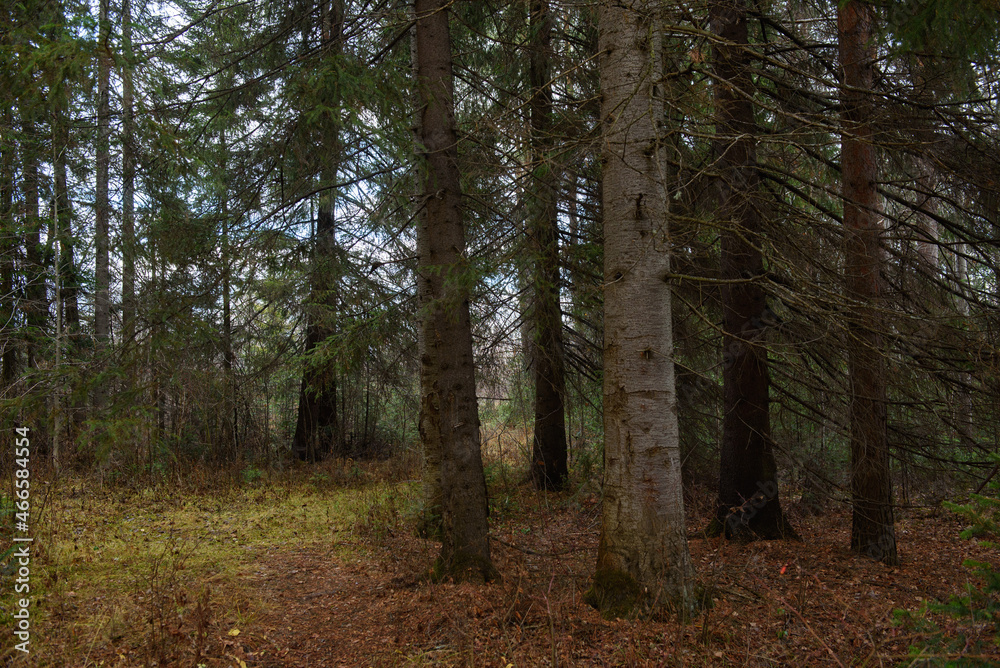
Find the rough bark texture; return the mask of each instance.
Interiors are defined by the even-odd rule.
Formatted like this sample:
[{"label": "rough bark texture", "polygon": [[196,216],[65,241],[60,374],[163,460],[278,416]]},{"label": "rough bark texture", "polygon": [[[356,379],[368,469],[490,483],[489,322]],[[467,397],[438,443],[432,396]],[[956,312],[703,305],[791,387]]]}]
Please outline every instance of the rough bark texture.
[{"label": "rough bark texture", "polygon": [[[954,421],[959,438],[965,447],[972,449],[976,447],[975,433],[976,429],[976,418],[973,407],[973,378],[971,373],[967,371],[961,371],[958,375],[958,383],[956,388],[955,413]],[[955,279],[959,293],[955,299],[955,309],[964,320],[970,316],[970,308],[968,299],[969,291],[968,261],[967,256],[969,249],[967,244],[957,244],[955,251]]]},{"label": "rough bark texture", "polygon": [[553,160],[551,127],[552,95],[549,72],[550,68],[552,20],[547,0],[531,0],[530,29],[532,37],[529,55],[531,138],[533,171],[530,187],[531,236],[534,256],[533,287],[534,352],[532,356],[535,392],[535,413],[531,471],[536,488],[554,490],[561,489],[568,474],[564,401],[565,393],[564,359],[560,297],[559,235],[556,199],[558,174]]},{"label": "rough bark texture", "polygon": [[220,452],[221,458],[235,461],[239,449],[238,436],[238,422],[236,413],[235,380],[233,372],[235,358],[232,339],[231,278],[231,267],[232,263],[230,239],[230,225],[228,204],[229,192],[229,183],[227,162],[228,148],[224,129],[219,131],[221,186],[220,192],[221,242],[223,321],[222,341],[223,365],[222,438]]},{"label": "rough bark texture", "polygon": [[[333,360],[308,360],[304,369],[299,401],[297,423],[292,447],[299,459],[314,462],[338,451],[339,421],[337,398],[336,366]],[[336,308],[335,288],[331,285],[335,280],[335,239],[334,196],[328,193],[321,200],[318,212],[314,245],[314,265],[312,287],[312,303],[309,310],[305,349],[306,354],[314,352],[321,343],[334,333],[329,322]]]},{"label": "rough bark texture", "polygon": [[766,329],[773,321],[761,282],[764,273],[762,253],[761,216],[758,206],[759,175],[756,164],[756,138],[758,131],[754,116],[750,57],[748,50],[747,9],[745,0],[716,0],[709,5],[712,30],[722,40],[715,45],[716,160],[720,203],[722,292],[724,344],[723,376],[724,400],[719,489],[715,528],[729,539],[774,539],[795,535],[781,511],[772,446],[769,413],[769,373],[765,343]]},{"label": "rough bark texture", "polygon": [[936,276],[939,266],[939,251],[940,227],[937,221],[937,199],[934,195],[938,186],[935,165],[926,159],[916,159],[916,167],[918,171],[917,188],[917,213],[915,217],[915,227],[917,242],[917,252],[922,263],[919,268],[931,276]]},{"label": "rough bark texture", "polygon": [[[421,382],[421,401],[419,411],[418,424],[421,430],[422,452],[422,514],[418,531],[422,536],[439,538],[442,532],[441,441],[435,430],[435,423],[424,420],[425,408],[432,402],[424,395],[433,389]],[[422,154],[422,97],[416,84],[412,91],[413,121],[413,146],[415,157]],[[414,216],[421,228],[425,223],[426,212],[423,205],[422,195],[424,188],[422,165],[414,171]],[[410,55],[413,81],[418,82],[418,63],[414,5],[407,6],[414,24],[410,31]],[[430,288],[425,277],[419,271],[416,275],[417,295],[423,308],[423,298],[430,293]],[[424,329],[422,325],[417,328],[417,351],[418,361],[425,358]],[[418,255],[424,249],[423,242],[418,238]]]},{"label": "rough bark texture", "polygon": [[134,148],[135,137],[134,116],[134,90],[132,64],[132,21],[131,0],[122,0],[122,44],[124,63],[122,70],[122,207],[121,234],[122,258],[122,305],[123,343],[129,344],[135,336],[136,297],[135,292],[135,263],[134,186],[136,174]]},{"label": "rough bark texture", "polygon": [[80,324],[78,300],[79,290],[79,278],[75,267],[72,222],[73,218],[67,180],[67,154],[69,142],[69,130],[66,117],[67,102],[64,96],[58,100],[54,118],[55,132],[57,144],[54,161],[54,182],[57,213],[57,232],[59,239],[58,273],[59,277],[62,314],[62,324],[71,342],[77,344],[80,334]]},{"label": "rough bark texture", "polygon": [[[94,333],[99,347],[106,345],[110,337],[110,286],[109,231],[110,208],[109,193],[110,141],[110,108],[109,87],[111,63],[110,38],[109,0],[100,0],[99,8],[98,77],[98,94],[96,162],[95,217],[95,246]],[[104,392],[99,388],[94,394],[95,405],[99,407],[103,404]]]},{"label": "rough bark texture", "polygon": [[440,445],[424,445],[427,450],[441,450],[442,527],[442,550],[434,571],[439,578],[491,580],[498,576],[490,558],[487,518],[487,494],[482,464],[468,296],[469,268],[466,258],[460,182],[457,161],[457,136],[453,112],[453,85],[448,20],[448,0],[416,0],[417,84],[421,98],[421,166],[424,171],[423,212],[418,228],[418,273],[421,277],[420,297],[423,340],[421,361],[422,409],[420,429],[422,439],[440,438]]},{"label": "rough bark texture", "polygon": [[[97,133],[95,149],[95,220],[94,243],[95,250],[94,297],[94,316],[93,327],[96,353],[94,359],[98,367],[102,366],[105,351],[110,343],[111,330],[110,309],[110,247],[109,230],[111,207],[109,197],[110,144],[110,71],[112,61],[110,39],[109,0],[99,0],[99,38],[97,48]],[[98,382],[93,386],[92,397],[93,408],[99,410],[104,407],[107,394],[103,383]]]},{"label": "rough bark texture", "polygon": [[[4,143],[0,165],[0,255],[0,319],[5,323],[15,323],[14,257],[16,249],[16,230],[14,210],[14,152],[8,144]],[[0,361],[0,389],[6,399],[8,392],[12,389],[17,377],[17,352],[16,327],[3,327],[0,331],[0,349],[2,349],[2,361]],[[3,124],[9,128],[12,124],[12,114],[7,110],[3,110]]]},{"label": "rough bark texture", "polygon": [[[47,291],[45,283],[45,268],[40,234],[42,223],[39,213],[39,159],[34,145],[27,143],[22,149],[22,162],[23,230],[27,270],[24,307],[26,328],[25,335],[25,348],[28,368],[32,369],[37,367],[37,351],[44,337],[44,329],[47,316]],[[31,121],[23,123],[26,137],[35,137],[36,127]],[[22,110],[22,117],[31,114],[30,110]]]},{"label": "rough bark texture", "polygon": [[842,106],[842,194],[844,206],[845,258],[845,289],[856,308],[849,321],[848,372],[850,377],[851,467],[853,512],[851,549],[888,564],[898,564],[894,531],[887,426],[885,365],[878,307],[881,289],[880,269],[883,262],[877,181],[878,173],[870,123],[873,113],[872,83],[874,78],[873,11],[868,3],[851,0],[837,9],[840,60],[843,71]]},{"label": "rough bark texture", "polygon": [[657,3],[650,0],[635,0],[622,3],[601,3],[599,21],[604,159],[603,192],[605,260],[604,385],[605,475],[600,540],[593,586],[585,599],[608,616],[627,616],[675,604],[685,611],[693,604],[693,573],[685,533],[672,340],[666,200],[659,167],[661,162],[657,124],[663,117],[663,101],[657,93],[661,75]]},{"label": "rough bark texture", "polygon": [[[308,360],[303,372],[293,450],[300,459],[314,462],[330,454],[338,454],[341,445],[336,364],[333,359],[320,361]],[[332,321],[337,309],[337,288],[339,277],[337,262],[336,220],[335,213],[337,193],[331,188],[320,195],[313,246],[311,292],[305,347],[305,354],[313,353],[319,345],[334,333]],[[342,53],[344,12],[341,0],[333,0],[327,4],[324,0],[322,17],[323,53],[331,59]],[[341,154],[338,127],[328,128],[324,149],[325,164],[321,174],[323,185],[331,186],[336,182]],[[335,98],[329,105],[336,110],[341,102]]]}]

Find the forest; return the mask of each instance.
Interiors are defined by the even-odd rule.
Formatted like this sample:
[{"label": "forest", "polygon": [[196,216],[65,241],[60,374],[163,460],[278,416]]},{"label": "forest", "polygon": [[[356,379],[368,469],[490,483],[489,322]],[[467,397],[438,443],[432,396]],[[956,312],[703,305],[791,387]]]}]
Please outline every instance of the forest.
[{"label": "forest", "polygon": [[0,5],[0,658],[10,666],[898,666],[1000,666],[1000,50],[1000,6],[993,0],[13,0]]}]

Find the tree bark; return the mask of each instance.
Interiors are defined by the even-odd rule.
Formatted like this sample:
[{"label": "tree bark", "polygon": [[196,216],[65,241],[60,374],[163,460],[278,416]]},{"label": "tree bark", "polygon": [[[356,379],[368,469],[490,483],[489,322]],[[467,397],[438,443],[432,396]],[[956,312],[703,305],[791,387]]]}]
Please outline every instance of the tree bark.
[{"label": "tree bark", "polygon": [[[422,504],[420,525],[418,531],[421,536],[439,538],[442,534],[441,441],[435,430],[435,424],[425,413],[432,403],[431,393],[433,388],[423,382],[422,364],[425,354],[424,328],[421,324],[417,329],[417,358],[421,368],[421,399],[418,411],[418,426],[420,430],[423,456],[421,481],[422,491]],[[424,225],[425,212],[422,197],[424,189],[422,166],[419,160],[422,150],[422,97],[418,84],[418,66],[415,7],[409,3],[410,19],[414,24],[410,31],[410,58],[414,87],[412,92],[413,122],[413,144],[414,156],[418,158],[418,169],[414,169],[413,215],[420,226]],[[427,280],[421,273],[416,272],[417,299],[422,303],[425,295],[429,295],[431,288]]]},{"label": "tree bark", "polygon": [[134,85],[133,81],[132,16],[131,0],[122,0],[122,43],[124,63],[122,69],[122,181],[122,208],[121,231],[122,261],[122,337],[123,343],[131,342],[135,336],[136,301],[135,288],[135,262],[136,254],[134,188],[135,182],[135,164]]},{"label": "tree bark", "polygon": [[880,324],[879,305],[882,290],[880,273],[883,261],[877,187],[878,171],[870,124],[874,109],[872,88],[874,79],[873,9],[869,3],[851,0],[837,8],[840,61],[843,72],[841,99],[842,164],[845,247],[845,285],[847,296],[855,306],[849,322],[848,367],[851,389],[850,397],[852,506],[853,511],[851,541],[852,550],[888,564],[898,564],[894,527],[887,425],[885,364]]},{"label": "tree bark", "polygon": [[[14,174],[15,168],[14,153],[11,146],[4,143],[0,165],[0,254],[0,319],[6,325],[1,329],[2,360],[0,359],[0,387],[6,399],[17,378],[18,347],[16,337],[16,329],[13,325],[16,321],[16,304],[14,284],[14,257],[16,252],[17,240],[14,205]],[[3,122],[6,127],[13,126],[13,114],[6,108],[3,112]]]},{"label": "tree bark", "polygon": [[68,124],[66,116],[66,101],[64,97],[58,101],[53,120],[57,144],[55,152],[53,169],[56,206],[57,210],[56,231],[59,241],[58,274],[60,284],[62,321],[71,342],[77,343],[80,332],[80,325],[78,299],[79,289],[79,280],[75,266],[74,253],[74,237],[72,227],[73,214],[71,206],[67,178],[67,153],[70,141]]},{"label": "tree bark", "polygon": [[493,580],[498,574],[491,560],[487,521],[488,505],[481,453],[468,288],[471,269],[466,257],[453,96],[453,83],[449,28],[448,0],[415,0],[417,84],[421,100],[419,163],[424,171],[423,212],[418,228],[418,273],[422,279],[420,300],[423,334],[423,348],[421,360],[422,410],[420,429],[422,440],[439,439],[440,444],[425,444],[426,450],[441,450],[442,525],[442,549],[434,571],[438,578]]},{"label": "tree bark", "polygon": [[687,613],[694,603],[693,574],[685,530],[673,356],[666,202],[658,125],[663,117],[659,3],[649,0],[601,3],[599,19],[603,138],[604,284],[604,393],[605,471],[601,528],[595,577],[585,599],[606,617],[627,616],[674,605]]},{"label": "tree bark", "polygon": [[[337,309],[337,284],[339,280],[335,211],[337,195],[332,187],[337,178],[341,153],[338,127],[334,126],[326,130],[324,153],[325,164],[320,177],[324,185],[331,189],[323,191],[320,196],[312,254],[311,303],[307,316],[308,321],[305,348],[306,356],[314,352],[319,345],[335,332],[332,321]],[[327,360],[321,363],[307,361],[304,369],[293,449],[299,459],[314,462],[332,453],[337,453],[341,447],[339,430],[338,395],[335,360]],[[343,51],[343,8],[341,0],[333,0],[327,5],[325,1],[322,19],[323,53],[333,59]],[[340,99],[334,99],[329,105],[339,111]]]},{"label": "tree bark", "polygon": [[[111,62],[110,39],[109,0],[99,0],[98,83],[97,136],[96,149],[95,235],[94,333],[97,345],[97,356],[107,346],[110,338],[110,278],[109,233],[110,206],[109,195],[110,139],[110,100],[109,91]],[[105,395],[103,388],[98,387],[94,393],[94,403],[97,408],[103,407]]]},{"label": "tree bark", "polygon": [[223,306],[222,350],[223,354],[223,399],[222,422],[222,456],[230,461],[235,461],[239,451],[237,432],[236,386],[233,371],[235,358],[233,348],[232,335],[231,282],[232,260],[230,236],[229,204],[228,151],[225,129],[219,131],[220,153],[219,166],[221,175],[220,211],[222,229],[221,239],[222,283],[221,287]]},{"label": "tree bark", "polygon": [[756,161],[757,126],[754,115],[748,33],[746,0],[714,0],[709,7],[712,30],[720,39],[715,48],[716,163],[719,174],[722,296],[724,344],[723,384],[724,388],[723,423],[716,528],[726,537],[746,540],[790,537],[795,534],[781,511],[769,417],[769,373],[765,338],[768,324],[773,322],[762,285],[764,272],[758,191],[760,182]]},{"label": "tree bark", "polygon": [[534,352],[532,356],[535,392],[535,412],[531,471],[535,488],[557,490],[562,488],[568,475],[564,401],[565,393],[564,359],[560,297],[560,273],[559,234],[556,197],[558,172],[554,163],[552,128],[552,94],[550,74],[552,20],[548,0],[531,0],[529,26],[532,42],[529,47],[529,64],[532,176],[529,184],[530,194],[531,235],[534,254],[533,288]]},{"label": "tree bark", "polygon": [[[29,139],[22,144],[22,169],[23,221],[25,252],[27,268],[25,294],[25,346],[28,369],[37,368],[37,353],[40,342],[43,338],[48,306],[42,245],[40,240],[41,220],[39,213],[39,158],[32,140],[38,130],[31,120],[23,120],[24,134]],[[22,109],[22,120],[26,116],[30,119],[30,109]]]}]

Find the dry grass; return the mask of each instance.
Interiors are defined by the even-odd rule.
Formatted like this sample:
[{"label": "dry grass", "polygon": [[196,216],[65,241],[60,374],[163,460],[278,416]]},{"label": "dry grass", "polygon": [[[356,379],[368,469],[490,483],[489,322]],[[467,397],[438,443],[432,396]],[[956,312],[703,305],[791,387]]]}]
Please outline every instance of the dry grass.
[{"label": "dry grass", "polygon": [[[43,494],[44,513],[36,527],[32,653],[20,666],[242,666],[268,668],[303,666],[666,666],[906,666],[909,648],[928,639],[924,630],[894,624],[893,610],[921,611],[922,601],[956,593],[973,576],[959,564],[967,557],[991,557],[983,547],[956,539],[960,522],[942,510],[901,512],[897,527],[903,566],[892,570],[848,552],[849,515],[840,508],[819,516],[792,516],[805,541],[736,545],[717,540],[690,541],[700,586],[712,604],[691,620],[604,621],[580,600],[594,568],[599,524],[599,493],[593,482],[577,481],[568,493],[537,493],[524,483],[523,463],[528,434],[523,431],[485,438],[495,559],[504,581],[486,586],[430,584],[425,577],[440,546],[413,536],[413,519],[419,491],[413,457],[375,464],[335,461],[278,473],[246,470],[224,475],[195,471],[176,482],[148,488],[102,489],[89,479],[65,479]],[[999,660],[989,623],[967,628],[941,620],[949,634],[987,641],[986,665]],[[706,524],[712,505],[695,489],[688,507],[691,534]],[[12,659],[12,637],[0,635],[0,659]],[[0,607],[9,618],[11,588],[4,585]]]},{"label": "dry grass", "polygon": [[[335,461],[280,474],[229,477],[213,480],[211,475],[189,476],[185,485],[167,484],[141,489],[102,489],[89,479],[68,478],[49,486],[44,513],[34,528],[32,585],[31,654],[18,664],[43,666],[94,665],[94,656],[108,662],[107,648],[114,647],[123,665],[199,665],[231,630],[251,624],[261,610],[261,598],[244,583],[258,568],[262,557],[291,545],[320,543],[336,545],[333,556],[339,559],[361,558],[369,549],[366,541],[390,533],[408,511],[407,491],[413,484],[375,482],[379,477],[399,478],[399,461],[374,465]],[[7,617],[0,622],[9,629],[13,589],[5,583],[0,603]],[[18,657],[10,633],[0,637],[0,658]]]}]

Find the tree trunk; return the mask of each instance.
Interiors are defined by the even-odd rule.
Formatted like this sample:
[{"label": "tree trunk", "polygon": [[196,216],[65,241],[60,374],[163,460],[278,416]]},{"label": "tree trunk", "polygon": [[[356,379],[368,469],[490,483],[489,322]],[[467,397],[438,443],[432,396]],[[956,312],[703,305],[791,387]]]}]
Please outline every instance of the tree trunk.
[{"label": "tree trunk", "polygon": [[[417,360],[421,367],[421,399],[418,410],[418,426],[421,435],[422,451],[422,508],[418,533],[425,537],[440,538],[442,533],[441,445],[440,437],[435,430],[435,425],[426,414],[425,408],[431,405],[430,393],[433,388],[424,384],[422,378],[422,361],[425,357],[424,326],[417,326]],[[414,24],[410,31],[410,46],[411,72],[414,85],[411,97],[413,112],[413,152],[418,159],[418,168],[413,170],[414,179],[413,216],[421,225],[425,215],[422,194],[424,188],[422,166],[419,160],[421,153],[423,104],[418,85],[418,66],[416,32],[416,16],[414,4],[409,4],[410,19]],[[416,272],[416,281],[418,300],[422,300],[424,295],[430,294],[430,286],[422,273]]]},{"label": "tree trunk", "polygon": [[938,274],[939,260],[940,227],[936,219],[937,209],[937,200],[933,193],[937,191],[937,174],[933,163],[925,159],[919,158],[915,161],[918,172],[917,185],[917,213],[915,217],[918,255],[921,261],[920,269],[932,277]]},{"label": "tree trunk", "polygon": [[[973,376],[969,371],[963,370],[958,372],[955,406],[955,423],[959,438],[963,445],[971,450],[976,446],[975,434],[976,428],[975,414],[973,408]],[[955,280],[958,293],[955,298],[955,308],[963,323],[967,321],[970,315],[968,296],[970,294],[968,270],[968,245],[960,242],[955,249]]]},{"label": "tree trunk", "polygon": [[482,463],[468,291],[470,268],[466,258],[456,131],[453,108],[453,85],[447,0],[415,0],[417,81],[421,102],[419,162],[424,174],[423,207],[417,234],[423,343],[421,362],[422,410],[420,429],[422,440],[437,439],[439,443],[425,444],[425,450],[441,450],[442,524],[442,549],[434,571],[438,578],[493,580],[498,575],[490,557],[487,493]]},{"label": "tree trunk", "polygon": [[873,8],[865,2],[851,0],[838,6],[838,31],[840,58],[843,75],[841,99],[843,197],[845,238],[845,289],[855,308],[849,321],[848,370],[851,386],[850,402],[852,503],[853,511],[851,549],[888,564],[898,564],[894,530],[887,426],[885,365],[879,313],[881,286],[880,270],[883,263],[877,184],[878,173],[870,123],[874,109],[872,89],[874,78]]},{"label": "tree trunk", "polygon": [[795,535],[781,511],[772,446],[769,413],[769,379],[765,330],[772,320],[761,281],[764,275],[762,251],[761,218],[758,207],[759,176],[756,163],[756,138],[758,131],[754,116],[753,89],[748,41],[746,0],[714,0],[709,7],[713,32],[721,39],[715,46],[716,163],[719,174],[721,245],[721,263],[724,346],[723,382],[724,390],[723,423],[716,527],[726,538],[751,539],[775,539]]},{"label": "tree trunk", "polygon": [[222,340],[223,348],[223,377],[222,456],[234,462],[239,450],[236,436],[237,424],[235,389],[235,381],[233,373],[234,357],[232,337],[231,288],[231,265],[230,224],[228,207],[229,185],[227,160],[228,148],[224,129],[219,131],[221,176],[220,209],[222,229],[221,241],[223,322]]},{"label": "tree trunk", "polygon": [[122,43],[124,63],[122,70],[122,159],[123,167],[121,236],[122,256],[122,343],[131,343],[135,336],[136,299],[135,290],[135,215],[134,200],[135,166],[134,144],[135,140],[134,111],[133,57],[132,46],[132,23],[131,0],[122,0]]},{"label": "tree trunk", "polygon": [[530,30],[532,37],[529,56],[531,139],[533,172],[529,187],[531,227],[535,265],[533,269],[534,348],[533,361],[535,396],[535,413],[531,471],[536,488],[554,490],[562,489],[568,474],[564,401],[565,393],[564,360],[560,298],[559,234],[556,196],[558,171],[553,161],[553,138],[551,133],[552,95],[549,72],[550,68],[552,21],[547,0],[530,0]]},{"label": "tree trunk", "polygon": [[47,313],[47,291],[45,283],[45,270],[43,258],[43,250],[40,239],[41,221],[39,214],[39,158],[32,141],[37,131],[36,127],[31,121],[24,121],[24,132],[28,140],[22,144],[22,168],[23,222],[25,251],[27,268],[25,293],[26,353],[28,369],[37,368],[37,351],[43,337]]},{"label": "tree trunk", "polygon": [[[315,462],[332,453],[339,451],[338,398],[335,360],[326,359],[320,363],[308,359],[304,368],[293,448],[298,458],[305,461]],[[337,307],[335,289],[336,275],[335,196],[331,191],[322,195],[319,206],[313,247],[312,304],[309,313],[305,349],[306,354],[312,353],[334,332],[331,321]],[[324,170],[324,181],[331,184],[337,176],[330,176],[329,170]]]},{"label": "tree trunk", "polygon": [[[321,174],[323,185],[329,188],[320,194],[312,252],[311,305],[307,314],[306,355],[314,352],[319,345],[335,332],[333,321],[337,308],[337,284],[339,280],[335,211],[337,195],[332,187],[337,178],[341,151],[338,128],[335,126],[327,130],[324,154],[326,162]],[[299,459],[314,462],[331,453],[338,452],[342,446],[339,432],[338,395],[335,360],[325,359],[321,364],[307,359],[303,373],[293,450]],[[341,53],[343,48],[343,8],[341,0],[333,0],[328,6],[324,4],[322,33],[324,53],[332,58]],[[329,105],[339,111],[340,101],[336,99]]]},{"label": "tree trunk", "polygon": [[[110,203],[109,199],[110,133],[110,103],[109,90],[111,62],[109,0],[99,0],[98,83],[97,137],[96,148],[95,236],[94,334],[96,339],[98,359],[108,343],[110,336],[110,278],[109,233]],[[105,392],[99,385],[94,392],[94,403],[96,408],[103,407]]]},{"label": "tree trunk", "polygon": [[69,129],[66,116],[67,101],[64,97],[58,100],[53,120],[57,145],[54,157],[54,183],[57,214],[56,231],[59,240],[58,279],[60,284],[62,321],[71,341],[77,343],[80,332],[79,308],[78,304],[79,280],[75,267],[72,222],[73,218],[67,180],[67,154],[69,142]]},{"label": "tree trunk", "polygon": [[685,530],[673,356],[666,197],[661,177],[660,137],[656,128],[663,116],[658,3],[651,0],[628,0],[620,3],[601,3],[599,20],[604,162],[603,182],[605,311],[604,316],[604,385],[605,477],[600,538],[594,584],[585,599],[606,617],[627,616],[671,605],[689,612],[694,600],[693,573]]},{"label": "tree trunk", "polygon": [[[14,205],[14,175],[15,167],[13,147],[4,143],[0,166],[0,255],[0,316],[3,323],[16,323],[16,305],[14,283],[14,257],[16,253],[17,240]],[[0,360],[0,389],[6,399],[17,378],[17,351],[16,328],[12,326],[1,327],[0,345],[3,351]],[[12,127],[13,114],[6,108],[3,112],[3,120],[5,127]]]}]

